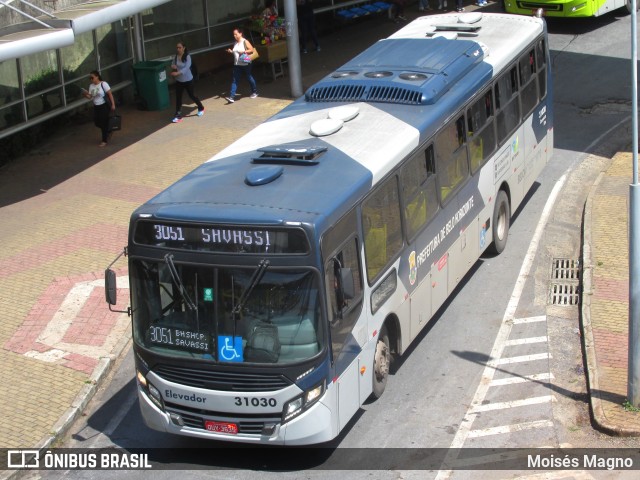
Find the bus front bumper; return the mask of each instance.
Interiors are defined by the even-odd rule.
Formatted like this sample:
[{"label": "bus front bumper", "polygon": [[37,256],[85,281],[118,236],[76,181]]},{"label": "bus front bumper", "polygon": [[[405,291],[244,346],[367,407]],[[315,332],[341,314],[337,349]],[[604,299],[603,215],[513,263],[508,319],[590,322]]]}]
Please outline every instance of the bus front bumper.
[{"label": "bus front bumper", "polygon": [[[310,445],[326,442],[332,439],[337,435],[331,417],[331,410],[320,401],[294,419],[284,424],[278,423],[274,425],[272,432],[259,434],[238,434],[219,433],[208,431],[204,427],[198,428],[182,425],[179,419],[175,416],[161,410],[150,399],[142,388],[138,384],[138,396],[141,413],[147,426],[155,430],[173,434],[206,439],[243,443],[279,445]],[[227,420],[230,424],[241,421],[230,416]]]}]

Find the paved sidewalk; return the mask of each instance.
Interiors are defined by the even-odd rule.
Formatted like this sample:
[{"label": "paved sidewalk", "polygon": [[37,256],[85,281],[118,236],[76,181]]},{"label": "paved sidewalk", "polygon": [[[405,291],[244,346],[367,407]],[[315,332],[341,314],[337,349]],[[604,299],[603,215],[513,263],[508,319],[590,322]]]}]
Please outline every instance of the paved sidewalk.
[{"label": "paved sidewalk", "polygon": [[[104,301],[103,270],[126,245],[129,216],[135,208],[290,102],[289,77],[267,83],[257,64],[256,73],[260,95],[257,99],[248,99],[248,85],[241,83],[239,100],[231,106],[224,100],[231,78],[230,69],[200,80],[195,88],[207,110],[202,118],[195,116],[195,109],[179,124],[170,124],[173,108],[157,112],[138,111],[130,107],[122,107],[123,131],[115,134],[109,146],[99,149],[99,131],[93,126],[89,109],[75,126],[49,139],[27,156],[0,168],[0,307],[0,373],[5,383],[0,396],[0,445],[17,449],[50,446],[79,414],[119,354],[130,344],[130,323],[126,315],[110,313]],[[630,154],[618,154],[593,188],[585,215],[585,293],[584,310],[589,378],[596,423],[612,432],[623,434],[640,433],[640,414],[623,411],[622,404],[626,396],[626,331],[628,307],[626,220]],[[380,18],[371,19],[321,38],[322,52],[302,55],[303,85],[305,89],[378,39],[390,35],[399,26]],[[114,266],[124,272],[124,260]],[[126,302],[126,291],[118,297]],[[412,19],[418,12],[406,12]]]},{"label": "paved sidewalk", "polygon": [[608,168],[600,174],[590,192],[585,207],[584,218],[582,318],[590,397],[594,421],[599,428],[613,435],[640,435],[640,412],[626,411],[623,405],[627,399],[629,301],[629,255],[628,232],[629,186],[632,180],[632,153],[620,152],[613,157]]}]

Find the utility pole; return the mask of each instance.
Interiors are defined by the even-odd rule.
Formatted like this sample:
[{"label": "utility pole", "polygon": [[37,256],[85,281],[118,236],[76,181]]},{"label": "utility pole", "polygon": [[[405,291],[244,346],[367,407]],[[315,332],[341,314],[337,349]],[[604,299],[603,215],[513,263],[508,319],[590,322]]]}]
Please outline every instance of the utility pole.
[{"label": "utility pole", "polygon": [[298,32],[298,23],[296,5],[296,0],[284,0],[284,6],[286,26],[286,31],[288,55],[288,62],[291,92],[292,97],[295,98],[301,97],[303,93],[301,73],[300,50]]},{"label": "utility pole", "polygon": [[640,256],[640,246],[638,242],[640,238],[640,187],[638,183],[638,116],[637,93],[637,27],[636,23],[637,15],[637,0],[631,0],[631,53],[632,115],[632,139],[633,179],[630,188],[629,223],[629,323],[628,346],[628,379],[627,400],[636,408],[640,407]]}]

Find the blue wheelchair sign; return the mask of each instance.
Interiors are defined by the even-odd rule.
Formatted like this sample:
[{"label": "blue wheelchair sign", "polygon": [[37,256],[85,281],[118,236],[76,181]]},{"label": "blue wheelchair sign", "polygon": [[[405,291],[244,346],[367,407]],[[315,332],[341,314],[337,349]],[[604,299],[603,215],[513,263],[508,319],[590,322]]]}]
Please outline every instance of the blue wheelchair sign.
[{"label": "blue wheelchair sign", "polygon": [[243,362],[243,358],[242,337],[238,336],[231,336],[219,335],[217,344],[218,350],[218,357],[220,361],[231,362]]}]

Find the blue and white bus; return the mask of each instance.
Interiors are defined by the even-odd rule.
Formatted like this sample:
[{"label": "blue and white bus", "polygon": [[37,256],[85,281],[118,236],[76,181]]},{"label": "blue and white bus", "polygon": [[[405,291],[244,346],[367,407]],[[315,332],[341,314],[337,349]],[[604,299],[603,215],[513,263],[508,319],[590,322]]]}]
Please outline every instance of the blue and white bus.
[{"label": "blue and white bus", "polygon": [[[134,351],[140,407],[146,424],[156,430],[195,437],[256,444],[297,445],[320,443],[335,438],[367,398],[383,395],[392,357],[402,355],[485,250],[500,252],[506,247],[511,217],[549,159],[553,143],[551,74],[545,22],[539,18],[476,13],[436,15],[416,19],[389,37],[378,42],[310,88],[306,94],[133,212],[127,246]],[[115,305],[114,273],[107,270],[107,301]]]}]

